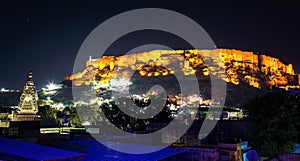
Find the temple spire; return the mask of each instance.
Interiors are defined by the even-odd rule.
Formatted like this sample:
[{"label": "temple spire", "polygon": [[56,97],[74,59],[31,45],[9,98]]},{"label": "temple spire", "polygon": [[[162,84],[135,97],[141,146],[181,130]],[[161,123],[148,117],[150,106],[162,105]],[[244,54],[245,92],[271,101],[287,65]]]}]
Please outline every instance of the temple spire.
[{"label": "temple spire", "polygon": [[18,107],[20,115],[21,114],[36,114],[38,110],[38,106],[37,102],[38,100],[38,96],[36,91],[35,86],[32,80],[32,71],[30,71],[28,72],[27,81],[25,85],[22,93],[20,97],[20,101]]},{"label": "temple spire", "polygon": [[32,71],[28,71],[28,75],[27,77],[28,79],[26,80],[31,81],[32,81]]}]

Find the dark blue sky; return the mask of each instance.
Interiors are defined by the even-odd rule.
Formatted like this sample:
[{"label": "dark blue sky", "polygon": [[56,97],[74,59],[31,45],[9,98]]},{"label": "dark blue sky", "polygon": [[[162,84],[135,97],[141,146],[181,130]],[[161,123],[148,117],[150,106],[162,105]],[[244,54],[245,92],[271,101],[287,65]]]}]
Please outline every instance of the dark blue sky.
[{"label": "dark blue sky", "polygon": [[[279,58],[285,63],[293,63],[297,73],[300,72],[300,60],[298,43],[300,35],[299,28],[300,14],[296,4],[291,2],[283,1],[265,3],[250,1],[245,3],[230,1],[219,3],[215,1],[208,3],[201,2],[195,3],[187,1],[179,2],[173,2],[151,1],[143,2],[139,1],[106,3],[95,1],[50,1],[38,2],[40,1],[5,3],[1,2],[0,7],[0,71],[1,75],[0,80],[0,87],[13,88],[22,88],[25,82],[27,70],[33,70],[34,75],[34,79],[39,89],[50,81],[61,82],[65,76],[71,74],[74,61],[81,44],[91,31],[102,22],[117,14],[133,9],[149,7],[153,7],[169,9],[182,13],[199,23],[208,33],[212,38],[218,47],[242,49],[262,53]],[[134,34],[129,38],[117,47],[110,50],[111,54],[119,54],[128,48],[151,42],[163,43],[164,40],[169,41],[168,37],[158,40],[158,34],[139,34],[133,39]],[[184,48],[189,47],[184,43],[180,43],[180,40],[170,44],[174,48]]]}]

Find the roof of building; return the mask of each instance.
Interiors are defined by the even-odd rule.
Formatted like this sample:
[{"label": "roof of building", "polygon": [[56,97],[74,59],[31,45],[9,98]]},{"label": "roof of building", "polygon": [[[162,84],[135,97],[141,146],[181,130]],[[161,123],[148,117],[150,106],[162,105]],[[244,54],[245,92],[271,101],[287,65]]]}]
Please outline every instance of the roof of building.
[{"label": "roof of building", "polygon": [[[83,158],[86,160],[106,160],[104,161],[110,160],[139,161],[144,160],[153,161],[162,160],[167,158],[178,157],[176,156],[182,154],[186,151],[184,149],[172,148],[165,148],[159,151],[143,154],[129,154],[116,151],[108,148],[97,141],[95,140],[71,140],[73,141],[62,142],[57,145],[59,147],[64,149],[68,149],[73,151],[77,151],[81,153],[85,153],[87,155]],[[113,144],[119,144],[117,145],[121,147],[132,148],[136,148],[138,152],[138,148],[145,149],[153,148],[153,146],[147,145],[135,144],[116,142],[108,142],[106,143]]]},{"label": "roof of building", "polygon": [[20,160],[18,159],[27,160],[48,160],[46,161],[54,160],[58,160],[56,159],[62,160],[75,158],[78,159],[83,158],[84,154],[79,153],[60,149],[31,143],[17,140],[0,137],[0,159],[5,159]]}]

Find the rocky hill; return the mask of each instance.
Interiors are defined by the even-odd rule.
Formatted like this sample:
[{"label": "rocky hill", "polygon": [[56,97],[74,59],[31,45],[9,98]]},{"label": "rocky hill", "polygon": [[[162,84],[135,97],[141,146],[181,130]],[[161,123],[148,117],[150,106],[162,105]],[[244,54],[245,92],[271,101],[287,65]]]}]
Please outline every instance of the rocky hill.
[{"label": "rocky hill", "polygon": [[186,75],[196,74],[198,78],[201,77],[209,77],[209,75],[215,75],[229,83],[234,85],[245,84],[257,88],[274,88],[274,87],[287,89],[294,88],[300,88],[300,74],[294,74],[293,64],[285,64],[278,59],[262,54],[254,54],[256,53],[232,49],[202,50],[192,49],[194,50],[158,50],[121,56],[103,56],[102,58],[94,59],[90,58],[86,63],[86,68],[81,72],[66,77],[65,80],[72,80],[75,86],[88,85],[92,83],[96,79],[105,82],[109,81],[110,79],[119,77],[126,78],[130,78],[130,73],[138,71],[140,77],[162,77],[171,75],[180,70]]}]

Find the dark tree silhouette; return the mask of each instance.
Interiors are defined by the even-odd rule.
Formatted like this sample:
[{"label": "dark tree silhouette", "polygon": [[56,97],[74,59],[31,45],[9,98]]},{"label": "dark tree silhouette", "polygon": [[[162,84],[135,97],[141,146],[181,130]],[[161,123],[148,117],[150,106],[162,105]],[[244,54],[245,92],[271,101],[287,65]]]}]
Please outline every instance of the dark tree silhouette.
[{"label": "dark tree silhouette", "polygon": [[279,92],[275,92],[251,99],[244,107],[248,116],[249,120],[253,121],[255,127],[250,133],[249,140],[252,145],[257,149],[262,156],[277,156],[285,152],[291,152],[293,149],[293,144],[299,141],[300,125],[300,109],[299,102],[300,104],[300,99],[299,95],[293,95],[286,91],[281,91]]}]

